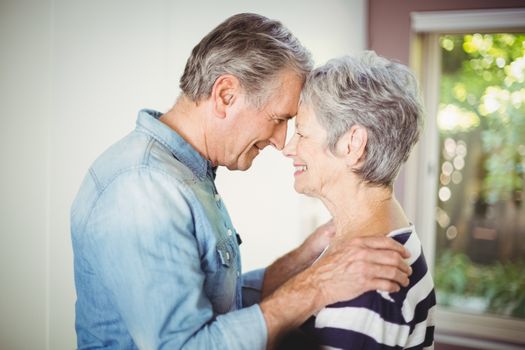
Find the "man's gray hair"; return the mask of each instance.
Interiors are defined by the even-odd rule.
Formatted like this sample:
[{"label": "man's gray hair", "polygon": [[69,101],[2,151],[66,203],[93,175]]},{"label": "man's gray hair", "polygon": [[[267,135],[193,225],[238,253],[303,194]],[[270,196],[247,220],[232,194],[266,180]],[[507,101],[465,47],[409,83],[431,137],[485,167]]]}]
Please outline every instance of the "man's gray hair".
[{"label": "man's gray hair", "polygon": [[372,51],[368,51],[357,57],[347,56],[329,61],[324,65],[313,70],[307,78],[300,101],[312,107],[320,124],[326,129],[329,149],[334,153],[339,139],[356,123],[366,128],[368,135],[363,164],[359,169],[353,169],[366,183],[391,187],[402,165],[408,158],[413,145],[417,142],[423,125],[423,111],[416,80],[407,67],[379,56]]},{"label": "man's gray hair", "polygon": [[210,97],[213,85],[218,77],[225,74],[230,74],[238,78],[242,87],[254,104],[260,106],[274,87],[276,76],[284,69],[291,69],[304,79],[313,67],[311,55],[281,22],[269,19],[260,15],[248,13],[241,13],[227,19],[208,34],[194,48],[186,64],[185,69],[180,81],[180,87],[183,93],[194,102]]}]

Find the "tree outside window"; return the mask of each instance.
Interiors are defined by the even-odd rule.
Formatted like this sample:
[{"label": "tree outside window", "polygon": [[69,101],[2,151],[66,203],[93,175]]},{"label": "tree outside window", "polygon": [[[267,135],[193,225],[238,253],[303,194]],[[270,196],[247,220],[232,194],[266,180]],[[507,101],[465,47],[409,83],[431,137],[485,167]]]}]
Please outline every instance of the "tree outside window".
[{"label": "tree outside window", "polygon": [[435,278],[439,303],[465,312],[486,313],[525,319],[525,118],[525,34],[500,34],[444,35],[440,37],[442,56],[442,72],[440,88],[440,103],[437,121],[439,131],[440,153],[436,215],[436,261]]}]

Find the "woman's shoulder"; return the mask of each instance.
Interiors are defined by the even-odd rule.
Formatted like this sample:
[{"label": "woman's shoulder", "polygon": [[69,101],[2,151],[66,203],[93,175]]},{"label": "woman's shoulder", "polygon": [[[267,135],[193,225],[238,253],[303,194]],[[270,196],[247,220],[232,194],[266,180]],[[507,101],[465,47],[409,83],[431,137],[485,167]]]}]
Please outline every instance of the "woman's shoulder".
[{"label": "woman's shoulder", "polygon": [[408,344],[413,344],[415,339],[424,339],[425,345],[433,340],[433,313],[435,302],[434,285],[426,264],[419,240],[412,225],[411,227],[394,231],[389,236],[405,246],[410,251],[411,257],[406,261],[413,269],[409,285],[394,293],[379,291],[370,291],[356,298],[326,306],[316,315],[309,320],[303,329],[314,335],[321,344],[343,349],[382,349],[386,346],[403,347]]}]

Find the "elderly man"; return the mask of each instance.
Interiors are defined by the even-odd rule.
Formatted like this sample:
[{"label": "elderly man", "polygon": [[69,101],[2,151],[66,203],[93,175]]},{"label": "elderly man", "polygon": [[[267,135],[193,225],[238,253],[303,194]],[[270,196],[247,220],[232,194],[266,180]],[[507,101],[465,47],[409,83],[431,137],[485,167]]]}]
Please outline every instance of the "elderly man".
[{"label": "elderly man", "polygon": [[[296,114],[300,92],[306,76],[312,65],[309,54],[281,23],[253,14],[239,14],[228,19],[203,38],[193,50],[180,82],[182,92],[173,108],[165,114],[146,109],[139,113],[136,129],[101,155],[90,168],[72,207],[72,234],[75,262],[75,279],[77,292],[76,325],[79,349],[262,349],[272,347],[281,334],[299,325],[317,310],[328,304],[353,298],[369,290],[393,291],[408,283],[409,268],[403,261],[407,254],[401,245],[384,237],[353,240],[332,251],[312,265],[328,241],[330,228],[319,228],[299,247],[264,270],[245,276],[241,274],[238,236],[214,184],[215,173],[218,165],[233,170],[247,170],[262,149],[270,145],[282,150],[285,140],[287,121]],[[243,291],[262,290],[263,300],[243,300]]]}]

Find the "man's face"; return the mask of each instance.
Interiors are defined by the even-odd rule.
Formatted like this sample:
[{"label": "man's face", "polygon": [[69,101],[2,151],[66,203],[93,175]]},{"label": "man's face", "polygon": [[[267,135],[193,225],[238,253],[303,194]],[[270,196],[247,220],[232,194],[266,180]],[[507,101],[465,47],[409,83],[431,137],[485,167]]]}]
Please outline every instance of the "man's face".
[{"label": "man's face", "polygon": [[225,141],[224,160],[223,164],[230,170],[246,170],[251,166],[254,159],[265,146],[271,145],[280,150],[284,147],[287,129],[287,121],[297,114],[298,103],[303,81],[292,71],[284,71],[278,78],[275,90],[271,92],[269,97],[262,107],[257,108],[248,100],[246,95],[242,96],[232,111],[231,137]]}]

